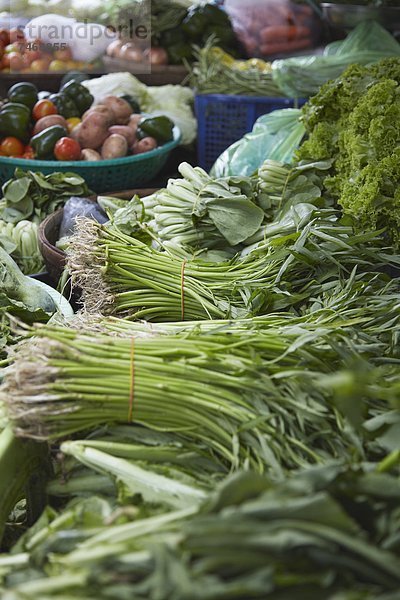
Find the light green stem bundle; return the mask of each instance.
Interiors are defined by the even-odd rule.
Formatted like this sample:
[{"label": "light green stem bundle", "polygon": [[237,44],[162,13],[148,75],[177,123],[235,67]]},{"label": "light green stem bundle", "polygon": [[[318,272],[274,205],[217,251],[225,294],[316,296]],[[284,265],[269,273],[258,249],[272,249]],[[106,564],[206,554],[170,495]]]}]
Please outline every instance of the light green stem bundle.
[{"label": "light green stem bundle", "polygon": [[[337,328],[310,332],[294,328],[259,331],[251,329],[241,334],[187,335],[177,336],[172,343],[169,337],[120,338],[91,333],[86,334],[50,327],[34,329],[34,337],[19,345],[14,363],[8,370],[0,399],[7,403],[9,416],[19,434],[41,439],[55,439],[107,423],[132,422],[160,431],[178,432],[190,441],[207,447],[215,459],[236,468],[244,464],[260,470],[268,468],[280,473],[281,469],[324,460],[329,457],[346,454],[348,446],[362,454],[362,444],[354,437],[334,401],[335,393],[348,399],[354,412],[367,410],[369,398],[374,411],[381,410],[397,391],[397,371],[369,372],[362,356],[374,362],[382,355],[382,348],[372,340],[361,339],[350,344]],[[352,363],[359,372],[350,373]]]},{"label": "light green stem bundle", "polygon": [[69,247],[68,268],[76,283],[82,288],[86,311],[93,313],[110,313],[157,321],[165,321],[243,318],[294,307],[319,294],[322,285],[352,271],[356,265],[360,271],[374,270],[382,265],[399,263],[399,257],[388,255],[380,246],[375,234],[354,235],[351,228],[339,224],[333,211],[325,211],[324,216],[316,218],[288,236],[275,237],[273,243],[261,242],[258,249],[243,259],[237,258],[217,264],[194,258],[190,260],[152,248],[134,237],[126,235],[114,228],[108,228],[88,220],[81,221]]}]

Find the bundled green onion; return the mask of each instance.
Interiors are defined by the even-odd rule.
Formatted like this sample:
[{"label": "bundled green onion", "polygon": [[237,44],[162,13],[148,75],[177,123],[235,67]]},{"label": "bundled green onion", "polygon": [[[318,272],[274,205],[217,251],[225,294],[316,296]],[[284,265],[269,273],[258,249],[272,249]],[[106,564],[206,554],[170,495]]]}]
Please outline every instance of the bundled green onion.
[{"label": "bundled green onion", "polygon": [[243,259],[237,258],[217,264],[185,256],[180,257],[154,249],[136,238],[122,234],[115,229],[99,225],[90,221],[81,222],[69,248],[68,267],[77,284],[83,289],[85,306],[88,311],[129,315],[149,320],[160,321],[242,318],[298,306],[309,298],[318,295],[322,284],[352,271],[355,265],[361,271],[376,270],[380,265],[399,264],[399,257],[389,255],[382,249],[376,234],[354,235],[351,227],[341,225],[333,211],[322,210],[319,217],[303,225],[292,222],[290,233],[274,237],[272,244],[267,241],[255,244],[259,249]]},{"label": "bundled green onion", "polygon": [[1,398],[7,404],[9,416],[20,434],[42,439],[58,438],[107,423],[132,422],[160,431],[176,432],[191,443],[202,444],[217,463],[238,467],[246,464],[256,469],[270,468],[280,473],[281,469],[325,460],[330,456],[345,455],[349,448],[362,454],[362,441],[357,441],[336,406],[335,397],[349,398],[352,413],[366,411],[369,405],[376,415],[397,392],[398,373],[389,356],[382,367],[370,368],[384,360],[382,346],[375,337],[369,338],[347,328],[342,332],[338,324],[309,330],[300,326],[256,331],[254,327],[235,333],[227,330],[206,335],[194,331],[176,336],[173,341],[167,336],[115,337],[93,333],[82,333],[48,326],[34,330],[34,337],[19,345],[14,362],[6,376]]}]

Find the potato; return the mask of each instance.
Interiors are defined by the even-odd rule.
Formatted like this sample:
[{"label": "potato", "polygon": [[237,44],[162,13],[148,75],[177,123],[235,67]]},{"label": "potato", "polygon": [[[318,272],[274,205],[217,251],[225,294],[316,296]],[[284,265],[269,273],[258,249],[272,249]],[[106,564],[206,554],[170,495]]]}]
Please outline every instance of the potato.
[{"label": "potato", "polygon": [[86,161],[97,161],[101,160],[101,156],[96,150],[88,149],[83,149],[81,153],[81,160]]},{"label": "potato", "polygon": [[82,121],[83,121],[90,115],[94,113],[98,113],[102,114],[106,117],[108,121],[110,126],[114,124],[116,119],[115,115],[111,109],[101,104],[94,106],[89,109],[84,113],[82,117]]},{"label": "potato", "polygon": [[155,138],[150,137],[146,137],[141,140],[135,143],[132,147],[132,153],[134,154],[138,154],[145,153],[149,151],[153,150],[158,147],[158,144]]},{"label": "potato", "polygon": [[101,103],[112,110],[115,116],[114,124],[119,125],[126,125],[129,121],[130,116],[133,112],[132,108],[128,102],[119,97],[110,95],[104,98]]},{"label": "potato", "polygon": [[94,112],[87,116],[84,121],[80,124],[77,139],[82,148],[87,149],[87,148],[96,150],[101,147],[109,135],[108,129],[109,125],[108,118],[103,114],[96,112]]},{"label": "potato", "polygon": [[33,135],[35,135],[46,129],[55,125],[59,125],[63,126],[67,130],[68,125],[65,118],[60,115],[50,115],[43,117],[36,122],[33,131]]},{"label": "potato", "polygon": [[136,140],[135,131],[129,127],[127,126],[117,125],[115,125],[109,128],[110,135],[111,134],[119,134],[126,138],[128,145],[128,146],[132,146],[135,142]]},{"label": "potato", "polygon": [[103,159],[109,159],[118,158],[126,156],[128,149],[128,145],[127,141],[125,137],[119,134],[111,134],[105,141],[101,149],[101,155]]}]

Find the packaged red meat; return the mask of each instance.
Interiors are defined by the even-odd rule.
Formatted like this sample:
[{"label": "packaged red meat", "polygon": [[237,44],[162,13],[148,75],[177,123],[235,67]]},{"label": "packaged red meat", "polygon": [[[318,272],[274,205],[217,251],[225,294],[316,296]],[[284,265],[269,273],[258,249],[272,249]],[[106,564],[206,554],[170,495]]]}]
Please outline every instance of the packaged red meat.
[{"label": "packaged red meat", "polygon": [[296,2],[288,0],[225,0],[224,6],[230,17],[236,34],[244,46],[249,57],[256,57],[271,58],[296,54],[313,48],[317,44],[320,33],[320,23],[313,9],[306,3]]}]

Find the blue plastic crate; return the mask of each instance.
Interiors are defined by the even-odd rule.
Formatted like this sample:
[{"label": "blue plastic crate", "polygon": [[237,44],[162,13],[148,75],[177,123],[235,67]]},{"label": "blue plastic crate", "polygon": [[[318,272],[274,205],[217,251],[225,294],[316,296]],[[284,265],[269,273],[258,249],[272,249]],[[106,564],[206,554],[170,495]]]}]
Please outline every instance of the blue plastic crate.
[{"label": "blue plastic crate", "polygon": [[220,154],[235,142],[251,131],[256,120],[261,116],[278,109],[297,107],[302,106],[306,100],[295,100],[284,98],[242,96],[217,94],[210,95],[197,95],[195,99],[195,107],[198,124],[198,164],[208,172]]}]

